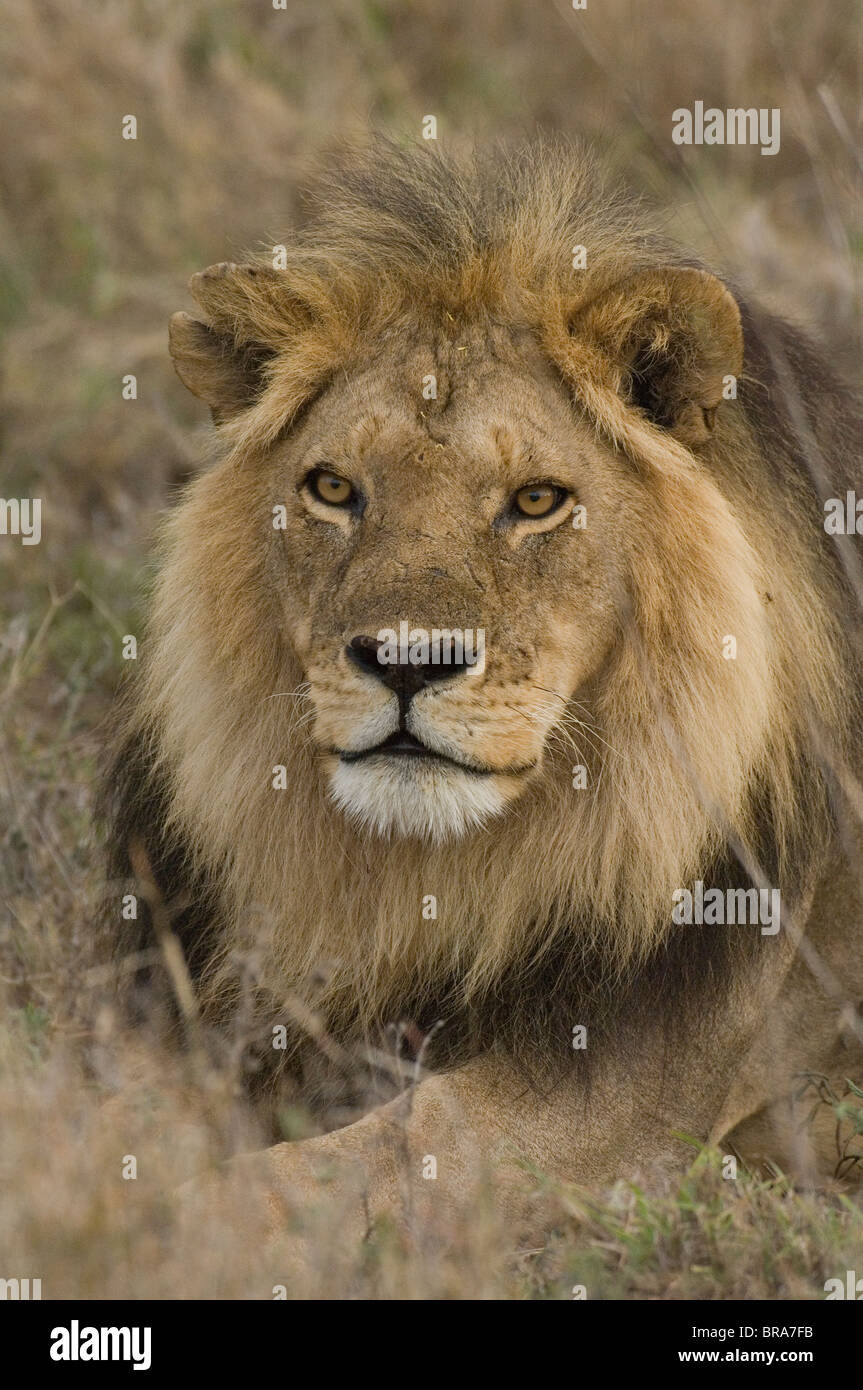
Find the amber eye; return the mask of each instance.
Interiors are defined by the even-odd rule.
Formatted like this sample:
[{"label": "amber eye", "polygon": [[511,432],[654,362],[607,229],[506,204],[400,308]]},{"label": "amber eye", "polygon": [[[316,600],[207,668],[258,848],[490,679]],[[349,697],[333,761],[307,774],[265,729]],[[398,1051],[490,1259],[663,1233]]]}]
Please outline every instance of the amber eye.
[{"label": "amber eye", "polygon": [[354,489],[350,482],[338,475],[327,470],[318,469],[308,478],[308,484],[314,496],[325,503],[335,506],[345,506],[354,499]]},{"label": "amber eye", "polygon": [[538,483],[524,486],[514,495],[514,509],[523,516],[531,518],[540,518],[548,515],[559,506],[565,494],[563,490],[550,484]]}]

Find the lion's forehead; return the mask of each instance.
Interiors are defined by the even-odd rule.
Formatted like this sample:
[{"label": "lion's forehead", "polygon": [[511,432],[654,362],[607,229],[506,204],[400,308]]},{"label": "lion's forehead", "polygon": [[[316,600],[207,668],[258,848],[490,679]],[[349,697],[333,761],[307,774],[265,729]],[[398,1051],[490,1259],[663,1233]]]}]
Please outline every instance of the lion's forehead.
[{"label": "lion's forehead", "polygon": [[573,459],[573,446],[588,447],[592,436],[538,351],[491,356],[474,339],[462,344],[456,339],[447,345],[423,344],[404,353],[389,353],[372,362],[361,362],[335,379],[308,414],[299,444],[301,464],[319,456],[334,465],[355,463],[373,472],[406,468],[414,485],[425,476],[443,490],[447,483],[474,488],[480,479],[525,482]]}]

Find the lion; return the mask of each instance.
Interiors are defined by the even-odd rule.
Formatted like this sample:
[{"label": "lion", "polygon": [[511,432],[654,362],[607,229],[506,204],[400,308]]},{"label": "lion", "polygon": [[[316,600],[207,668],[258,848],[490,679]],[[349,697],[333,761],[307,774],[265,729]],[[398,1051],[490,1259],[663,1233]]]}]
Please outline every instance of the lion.
[{"label": "lion", "polygon": [[825,1135],[801,1133],[798,1077],[861,1073],[863,966],[856,867],[861,685],[854,539],[825,533],[824,503],[856,486],[861,405],[802,332],[766,312],[655,227],[648,212],[583,148],[547,142],[465,158],[383,142],[339,154],[320,178],[313,216],[282,247],[201,271],[189,283],[200,313],[173,316],[169,349],[181,381],[212,410],[218,452],[167,516],[139,673],[127,695],[111,778],[113,879],[147,880],[161,937],[180,944],[199,1015],[218,1028],[237,1004],[237,958],[254,959],[255,1024],[261,1057],[281,1029],[278,1077],[313,1077],[310,1049],[375,1046],[393,1024],[418,1077],[408,1090],[340,1128],[266,1150],[272,1192],[304,1189],[323,1171],[338,1190],[360,1176],[356,1234],[376,1212],[398,1216],[434,1155],[437,1201],[468,1202],[480,1172],[493,1173],[504,1209],[522,1210],[526,1167],[584,1184],[675,1172],[691,1154],[681,1135],[812,1174],[832,1157]]}]

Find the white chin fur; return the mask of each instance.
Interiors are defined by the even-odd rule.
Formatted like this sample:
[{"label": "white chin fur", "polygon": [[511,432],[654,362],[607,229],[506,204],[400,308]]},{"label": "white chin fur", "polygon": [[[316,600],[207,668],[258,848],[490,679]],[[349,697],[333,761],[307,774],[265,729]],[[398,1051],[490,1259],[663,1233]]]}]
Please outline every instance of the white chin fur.
[{"label": "white chin fur", "polygon": [[330,792],[337,805],[357,826],[384,836],[411,836],[439,842],[460,837],[482,826],[504,809],[506,799],[491,776],[481,776],[430,761],[407,758],[397,759],[379,755],[356,764],[339,761],[331,777]]}]

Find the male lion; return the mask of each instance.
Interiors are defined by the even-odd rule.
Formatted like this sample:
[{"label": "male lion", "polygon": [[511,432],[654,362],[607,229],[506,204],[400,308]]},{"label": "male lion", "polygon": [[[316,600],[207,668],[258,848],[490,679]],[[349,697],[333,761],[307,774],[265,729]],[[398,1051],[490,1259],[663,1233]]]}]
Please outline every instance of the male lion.
[{"label": "male lion", "polygon": [[[585,152],[553,145],[461,163],[435,151],[385,145],[339,158],[323,181],[317,214],[284,255],[210,267],[190,282],[203,316],[174,315],[170,350],[182,382],[211,407],[222,445],[218,462],[194,480],[168,520],[140,676],[127,702],[125,735],[112,772],[117,877],[147,878],[173,922],[205,1019],[224,1019],[237,993],[236,959],[253,946],[256,1026],[263,1047],[285,1025],[284,1074],[308,1075],[308,1031],[349,1049],[402,1021],[403,1040],[431,1067],[411,1092],[326,1135],[269,1150],[274,1185],[289,1187],[324,1169],[337,1186],[361,1168],[366,1213],[396,1211],[431,1155],[437,1160],[436,1198],[466,1199],[481,1167],[496,1164],[503,1202],[521,1201],[499,1158],[509,1152],[564,1178],[598,1183],[682,1164],[681,1133],[789,1164],[831,1159],[818,1134],[801,1146],[793,1097],[798,1073],[859,1076],[863,1051],[856,1005],[863,992],[856,877],[860,666],[855,634],[859,567],[853,540],[824,533],[824,502],[855,486],[861,408],[797,331],[759,311],[647,225],[640,205],[611,187]],[[483,659],[436,662],[421,634],[473,633]],[[411,651],[381,656],[405,622]]]}]

